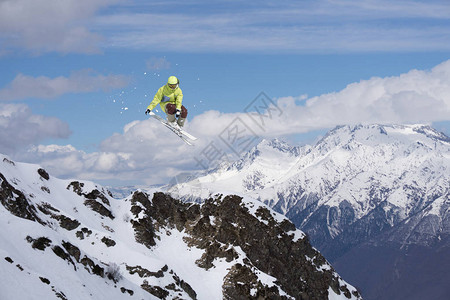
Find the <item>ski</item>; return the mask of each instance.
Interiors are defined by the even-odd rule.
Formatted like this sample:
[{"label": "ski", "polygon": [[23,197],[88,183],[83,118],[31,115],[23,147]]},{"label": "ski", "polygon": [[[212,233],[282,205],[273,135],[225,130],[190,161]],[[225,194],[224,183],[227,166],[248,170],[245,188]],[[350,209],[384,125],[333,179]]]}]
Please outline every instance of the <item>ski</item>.
[{"label": "ski", "polygon": [[181,128],[177,128],[169,124],[169,122],[157,115],[153,112],[150,112],[150,116],[151,116],[159,121],[165,126],[168,128],[178,136],[187,144],[191,146],[193,146],[194,145],[190,142],[198,139],[194,136],[188,133],[182,129]]},{"label": "ski", "polygon": [[193,141],[197,140],[197,137],[194,136],[187,132],[181,128],[178,128],[177,130],[189,139]]}]

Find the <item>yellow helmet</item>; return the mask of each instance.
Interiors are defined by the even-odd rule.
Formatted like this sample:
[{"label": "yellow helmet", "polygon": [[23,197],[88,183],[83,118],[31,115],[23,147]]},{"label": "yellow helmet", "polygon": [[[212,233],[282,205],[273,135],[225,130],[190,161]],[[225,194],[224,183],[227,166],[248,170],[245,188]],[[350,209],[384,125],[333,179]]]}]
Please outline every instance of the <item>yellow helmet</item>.
[{"label": "yellow helmet", "polygon": [[170,76],[168,79],[168,83],[167,81],[168,84],[173,85],[179,84],[179,82],[178,78],[174,76]]}]

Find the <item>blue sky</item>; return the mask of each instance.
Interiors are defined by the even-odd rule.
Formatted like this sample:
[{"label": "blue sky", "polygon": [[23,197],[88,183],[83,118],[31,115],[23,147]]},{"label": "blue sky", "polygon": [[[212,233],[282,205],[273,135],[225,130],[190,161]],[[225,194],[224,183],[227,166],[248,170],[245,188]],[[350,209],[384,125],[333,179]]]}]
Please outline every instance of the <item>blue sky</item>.
[{"label": "blue sky", "polygon": [[[257,1],[138,1],[104,0],[55,2],[50,0],[2,0],[0,7],[0,152],[18,160],[41,164],[56,176],[86,179],[109,185],[136,184],[148,185],[166,182],[176,174],[201,168],[198,162],[213,142],[223,152],[230,153],[220,136],[236,118],[248,124],[251,133],[260,138],[282,138],[294,144],[312,143],[327,130],[344,123],[428,123],[450,136],[450,6],[447,1]],[[145,108],[170,75],[179,76],[189,117],[186,128],[201,138],[196,146],[191,149],[144,115]],[[279,113],[262,127],[252,123],[246,109],[263,92]]]}]

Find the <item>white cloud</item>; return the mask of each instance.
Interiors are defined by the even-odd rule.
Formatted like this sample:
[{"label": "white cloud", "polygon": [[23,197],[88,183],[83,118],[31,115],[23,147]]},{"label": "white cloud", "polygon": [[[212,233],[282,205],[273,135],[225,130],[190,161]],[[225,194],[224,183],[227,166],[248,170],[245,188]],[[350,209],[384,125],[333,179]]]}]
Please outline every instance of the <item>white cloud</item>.
[{"label": "white cloud", "polygon": [[63,146],[55,145],[45,145],[33,146],[25,150],[15,152],[13,156],[15,160],[27,161],[40,164],[55,176],[63,178],[75,178],[95,180],[107,180],[130,181],[137,183],[153,184],[166,182],[168,178],[175,176],[179,171],[188,168],[192,161],[192,148],[184,144],[178,137],[171,133],[155,120],[147,120],[143,121],[135,121],[125,125],[124,130],[121,134],[116,133],[102,142],[98,152],[88,153],[81,151],[70,145]]},{"label": "white cloud", "polygon": [[100,52],[100,43],[103,39],[100,35],[89,30],[88,27],[90,20],[98,10],[118,2],[117,0],[93,0],[89,1],[67,0],[63,1],[43,0],[2,0],[0,3],[0,38],[2,42],[0,49],[5,49],[12,50],[18,47],[37,53],[47,52],[78,53],[96,53]]},{"label": "white cloud", "polygon": [[190,124],[191,130],[201,135],[210,137],[219,135],[234,119],[239,118],[250,128],[249,134],[255,133],[260,136],[277,137],[331,128],[341,124],[378,123],[390,124],[395,123],[429,123],[441,121],[450,121],[450,59],[429,70],[412,70],[399,76],[381,78],[377,77],[350,84],[343,90],[307,99],[303,96],[295,97],[289,96],[258,104],[262,107],[269,105],[269,109],[264,109],[259,112],[261,119],[245,113],[224,114],[214,111],[210,111],[194,118]]},{"label": "white cloud", "polygon": [[51,78],[45,76],[33,77],[21,74],[17,75],[14,80],[0,91],[0,101],[11,100],[17,100],[29,98],[42,98],[44,99],[55,98],[67,93],[79,93],[94,92],[100,90],[108,90],[125,87],[129,81],[128,77],[121,75],[100,75],[96,74],[91,70],[82,70],[73,73],[68,77],[63,76]]},{"label": "white cloud", "polygon": [[[99,53],[104,46],[186,52],[213,51],[265,52],[280,51],[297,52],[374,51],[405,51],[450,50],[450,29],[448,25],[450,6],[444,0],[416,1],[412,0],[392,1],[383,0],[339,1],[279,1],[275,4],[271,1],[259,1],[254,4],[241,1],[193,1],[137,2],[117,0],[95,0],[89,1],[67,0],[63,1],[41,0],[1,0],[0,5],[0,54],[18,49],[24,49],[34,53],[58,52],[63,53]],[[201,7],[193,11],[194,6]]]},{"label": "white cloud", "polygon": [[289,96],[258,104],[262,107],[270,107],[259,111],[261,118],[244,113],[225,114],[215,111],[210,111],[195,117],[190,123],[190,130],[202,136],[211,138],[220,135],[223,130],[238,117],[250,128],[247,133],[268,137],[276,137],[308,132],[316,130],[325,129],[344,124],[375,123],[429,123],[450,120],[450,59],[429,70],[412,70],[399,76],[381,78],[377,77],[350,84],[343,90],[307,99],[303,96],[295,97]]},{"label": "white cloud", "polygon": [[26,147],[30,145],[39,143],[48,138],[67,138],[71,133],[68,124],[56,118],[32,114],[32,113],[28,106],[21,104],[0,104],[0,153],[12,154],[19,149]]},{"label": "white cloud", "polygon": [[326,128],[341,124],[358,123],[428,123],[450,119],[450,60],[440,64],[430,71],[413,70],[400,76],[381,78],[377,77],[351,84],[341,91],[312,98],[307,100],[304,106],[297,106],[287,99],[282,99],[278,101],[286,115],[293,123],[298,131],[306,131],[312,128]]},{"label": "white cloud", "polygon": [[130,165],[131,163],[128,154],[124,153],[113,153],[101,152],[87,153],[69,145],[62,146],[58,145],[40,145],[31,147],[24,151],[20,151],[14,154],[14,159],[38,163],[44,167],[55,176],[63,178],[96,179],[94,180],[108,179],[112,179],[119,175],[124,180],[126,176],[126,172],[137,171]]},{"label": "white cloud", "polygon": [[[110,45],[114,47],[192,52],[200,51],[289,52],[315,52],[319,50],[324,52],[371,51],[409,51],[450,50],[450,29],[448,25],[450,6],[444,1],[435,1],[419,2],[411,1],[387,1],[293,1],[274,4],[268,1],[258,1],[257,5],[230,1],[222,4],[223,9],[216,9],[206,2],[201,2],[202,9],[194,11],[187,9],[183,10],[184,5],[188,6],[193,3],[173,2],[159,5],[157,10],[152,4],[141,6],[139,12],[129,11],[119,14],[98,16],[96,26],[100,31],[105,32]],[[172,7],[179,8],[173,11]],[[165,20],[171,20],[169,24]]]},{"label": "white cloud", "polygon": [[[228,146],[239,148],[254,137],[280,137],[323,129],[331,128],[337,125],[367,123],[428,123],[445,120],[450,121],[450,59],[428,71],[413,70],[399,76],[380,78],[376,77],[351,84],[341,91],[307,99],[303,96],[279,98],[275,101],[270,99],[260,107],[266,106],[270,109],[260,111],[264,118],[255,120],[253,115],[243,113],[223,113],[216,111],[209,111],[189,119],[185,129],[199,138],[195,147],[189,147],[155,120],[135,121],[125,125],[122,133],[116,133],[102,142],[98,152],[86,153],[69,146],[39,146],[26,153],[17,153],[16,157],[39,163],[58,176],[97,180],[113,180],[133,181],[137,184],[143,183],[147,184],[166,183],[174,176],[183,171],[202,169],[199,160],[212,167],[208,159],[220,153],[214,151],[234,153]],[[232,134],[238,134],[238,139]]]}]

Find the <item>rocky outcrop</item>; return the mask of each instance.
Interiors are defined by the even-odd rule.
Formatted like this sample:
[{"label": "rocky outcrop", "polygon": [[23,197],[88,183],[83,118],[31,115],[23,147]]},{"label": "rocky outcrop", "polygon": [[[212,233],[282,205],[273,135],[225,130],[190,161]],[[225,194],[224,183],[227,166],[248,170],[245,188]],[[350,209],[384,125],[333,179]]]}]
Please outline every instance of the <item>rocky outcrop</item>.
[{"label": "rocky outcrop", "polygon": [[[113,214],[109,208],[110,204],[109,200],[105,195],[105,191],[104,191],[102,192],[96,189],[93,190],[88,193],[83,192],[84,183],[76,181],[72,181],[67,187],[68,190],[71,190],[77,194],[86,198],[84,205],[103,216],[113,219],[115,218]],[[113,196],[108,192],[106,191],[109,196]]]},{"label": "rocky outcrop", "polygon": [[0,172],[0,203],[9,211],[15,216],[44,224],[44,223],[38,216],[37,209],[33,204],[29,202],[25,194],[11,185]]},{"label": "rocky outcrop", "polygon": [[38,169],[38,174],[45,180],[49,180],[50,178],[49,174],[43,169],[41,168]]},{"label": "rocky outcrop", "polygon": [[[283,299],[282,292],[273,286],[269,286],[261,282],[257,274],[263,272],[277,279],[278,286],[289,295],[297,299],[327,299],[330,286],[336,294],[344,294],[347,298],[360,297],[357,291],[351,291],[345,284],[341,284],[338,276],[320,253],[311,246],[307,237],[295,238],[294,233],[296,229],[292,223],[285,219],[279,222],[268,209],[261,206],[252,214],[242,198],[237,196],[219,196],[207,200],[201,205],[181,202],[163,193],[155,193],[152,199],[143,192],[136,192],[132,198],[132,212],[141,218],[132,222],[135,232],[136,240],[150,248],[157,243],[160,228],[175,228],[188,234],[185,240],[189,246],[203,249],[205,254],[196,262],[198,266],[207,269],[214,268],[217,259],[224,259],[228,262],[237,261],[224,279],[223,291],[225,299]],[[162,291],[146,287],[153,294],[161,294]]]}]

